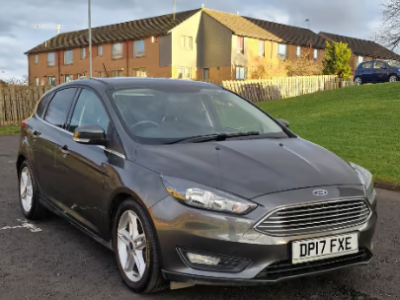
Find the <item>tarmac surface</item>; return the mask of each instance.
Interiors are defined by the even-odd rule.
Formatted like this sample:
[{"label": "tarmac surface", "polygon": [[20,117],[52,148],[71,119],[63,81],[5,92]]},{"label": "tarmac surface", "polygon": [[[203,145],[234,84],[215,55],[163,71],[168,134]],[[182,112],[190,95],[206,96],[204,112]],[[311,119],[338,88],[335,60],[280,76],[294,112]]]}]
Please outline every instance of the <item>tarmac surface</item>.
[{"label": "tarmac surface", "polygon": [[379,222],[374,241],[375,247],[375,256],[369,265],[345,269],[322,275],[298,279],[261,287],[216,287],[200,286],[143,296],[134,294],[125,287],[118,272],[113,253],[102,246],[60,218],[54,217],[44,221],[26,223],[20,210],[18,200],[17,178],[15,165],[18,142],[18,136],[0,136],[0,300],[41,299],[144,299],[148,300],[169,299],[173,300],[188,299],[192,300],[209,299],[269,299],[273,300],[326,299],[345,300],[400,299],[400,194],[378,189],[378,204]]}]

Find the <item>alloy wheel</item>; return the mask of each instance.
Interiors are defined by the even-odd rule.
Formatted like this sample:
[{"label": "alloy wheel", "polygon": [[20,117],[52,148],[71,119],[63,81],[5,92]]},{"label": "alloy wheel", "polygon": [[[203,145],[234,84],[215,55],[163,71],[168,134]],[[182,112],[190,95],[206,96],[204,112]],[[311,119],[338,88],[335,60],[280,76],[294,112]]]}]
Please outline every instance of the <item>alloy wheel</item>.
[{"label": "alloy wheel", "polygon": [[122,269],[129,280],[136,282],[140,280],[145,272],[147,260],[147,253],[146,249],[147,245],[145,233],[141,222],[137,215],[132,210],[126,210],[121,216],[118,226],[118,238],[117,245],[118,255]]},{"label": "alloy wheel", "polygon": [[32,178],[29,169],[25,166],[22,170],[20,176],[20,193],[22,206],[25,211],[25,212],[29,213],[31,211],[33,203],[33,189]]},{"label": "alloy wheel", "polygon": [[362,83],[362,82],[361,78],[357,77],[357,79],[356,77],[354,81],[355,85],[361,85]]},{"label": "alloy wheel", "polygon": [[389,82],[396,82],[397,81],[397,77],[393,75],[391,77],[390,75]]}]

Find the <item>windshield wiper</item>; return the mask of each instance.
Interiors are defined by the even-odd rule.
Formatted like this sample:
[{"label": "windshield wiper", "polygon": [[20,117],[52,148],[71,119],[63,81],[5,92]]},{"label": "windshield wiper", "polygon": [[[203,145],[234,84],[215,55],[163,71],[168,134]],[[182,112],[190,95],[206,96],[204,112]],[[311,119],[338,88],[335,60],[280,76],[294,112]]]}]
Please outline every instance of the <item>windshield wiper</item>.
[{"label": "windshield wiper", "polygon": [[229,138],[248,136],[260,135],[260,133],[256,131],[249,131],[247,132],[223,133],[215,134],[201,135],[184,138],[170,142],[170,143],[167,144],[173,144],[185,142],[188,143],[197,143],[211,141],[223,141]]}]

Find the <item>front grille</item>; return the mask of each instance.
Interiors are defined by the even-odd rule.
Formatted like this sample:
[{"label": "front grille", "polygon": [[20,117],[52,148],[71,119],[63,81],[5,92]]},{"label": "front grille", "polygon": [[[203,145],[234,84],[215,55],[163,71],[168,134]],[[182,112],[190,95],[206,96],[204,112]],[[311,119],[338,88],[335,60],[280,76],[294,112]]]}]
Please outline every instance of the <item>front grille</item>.
[{"label": "front grille", "polygon": [[274,236],[291,236],[333,230],[358,225],[364,223],[369,218],[371,211],[365,199],[356,199],[352,198],[311,203],[282,207],[272,212],[262,221],[256,225],[256,229],[261,232]]},{"label": "front grille", "polygon": [[366,262],[370,260],[372,256],[371,252],[367,249],[361,248],[359,252],[357,253],[340,257],[326,259],[318,261],[302,263],[300,264],[292,264],[289,260],[276,263],[272,264],[259,273],[256,277],[256,279],[272,280],[276,280],[282,278],[301,275],[305,275],[309,273],[317,272],[326,271],[337,268],[359,263]]}]

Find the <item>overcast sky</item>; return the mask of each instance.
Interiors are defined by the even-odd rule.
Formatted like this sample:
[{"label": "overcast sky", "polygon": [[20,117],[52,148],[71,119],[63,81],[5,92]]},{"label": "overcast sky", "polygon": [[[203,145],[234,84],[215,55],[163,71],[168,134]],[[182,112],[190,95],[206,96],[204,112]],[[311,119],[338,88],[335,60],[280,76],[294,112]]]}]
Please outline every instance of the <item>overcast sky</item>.
[{"label": "overcast sky", "polygon": [[[177,11],[200,8],[203,3],[206,8],[219,10],[232,13],[238,12],[242,15],[303,27],[309,26],[305,21],[308,17],[311,21],[311,29],[316,32],[324,31],[366,39],[373,39],[374,33],[381,21],[380,0],[238,0],[177,0]],[[60,23],[62,32],[87,28],[87,0],[18,0],[10,1],[2,0],[0,6],[0,78],[15,76],[21,76],[27,74],[27,58],[23,53],[31,48],[56,35],[56,25]],[[173,0],[92,0],[92,26],[99,26],[170,13],[173,11]],[[41,28],[35,28],[39,23]]]}]

